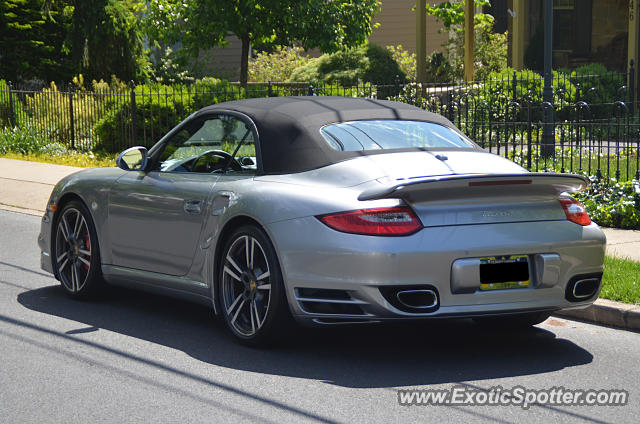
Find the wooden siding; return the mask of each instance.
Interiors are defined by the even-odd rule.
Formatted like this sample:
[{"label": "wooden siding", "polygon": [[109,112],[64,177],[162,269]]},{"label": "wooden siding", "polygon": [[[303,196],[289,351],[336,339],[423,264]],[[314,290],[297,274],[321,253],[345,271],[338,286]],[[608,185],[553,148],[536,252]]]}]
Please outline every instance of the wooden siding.
[{"label": "wooden siding", "polygon": [[[383,46],[400,44],[405,49],[413,53],[416,51],[416,12],[412,10],[416,3],[415,0],[382,0],[381,11],[375,16],[374,22],[381,24],[378,28],[374,30],[369,39],[370,42]],[[430,16],[427,16],[427,55],[437,50],[441,50],[441,45],[447,40],[448,34],[444,32],[439,32],[443,25]],[[439,3],[443,0],[437,1],[430,0],[429,3]]]}]

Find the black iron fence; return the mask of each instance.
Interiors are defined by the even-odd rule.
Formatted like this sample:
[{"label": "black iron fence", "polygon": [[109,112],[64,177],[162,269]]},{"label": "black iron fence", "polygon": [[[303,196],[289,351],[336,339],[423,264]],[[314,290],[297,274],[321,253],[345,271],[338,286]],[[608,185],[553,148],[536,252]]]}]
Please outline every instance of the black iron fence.
[{"label": "black iron fence", "polygon": [[[401,84],[399,80],[392,84],[363,84],[355,86],[326,85],[315,87],[306,83],[250,83],[245,89],[237,84],[212,80],[201,81],[189,86],[136,85],[132,84],[113,87],[101,86],[89,91],[70,85],[59,88],[54,85],[45,87],[14,85],[0,81],[0,127],[29,127],[47,139],[76,149],[118,151],[133,145],[151,145],[176,124],[193,112],[206,105],[242,98],[313,95],[332,95],[389,99],[409,103],[446,116],[466,134],[487,150],[509,158],[532,170],[554,170],[564,172],[580,172],[626,180],[640,177],[639,155],[640,123],[635,91],[635,71],[632,65],[628,73],[610,73],[594,75],[554,74],[554,104],[542,102],[542,76],[527,72],[507,73],[496,79],[456,84]],[[541,135],[545,110],[553,110],[553,125],[555,137],[552,145],[543,142]]]}]

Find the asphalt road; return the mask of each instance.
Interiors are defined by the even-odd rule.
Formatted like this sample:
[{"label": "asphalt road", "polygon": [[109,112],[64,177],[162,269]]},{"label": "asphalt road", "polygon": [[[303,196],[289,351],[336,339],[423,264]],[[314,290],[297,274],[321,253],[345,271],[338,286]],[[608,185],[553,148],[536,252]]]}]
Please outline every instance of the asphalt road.
[{"label": "asphalt road", "polygon": [[[67,299],[55,279],[40,270],[36,240],[40,222],[38,218],[0,210],[0,421],[8,423],[163,422],[325,422],[369,423],[374,422],[492,422],[506,423],[541,422],[636,422],[640,414],[640,334],[554,318],[528,332],[506,334],[480,329],[467,320],[407,326],[338,328],[298,331],[286,345],[268,350],[254,350],[233,343],[207,308],[171,299],[115,288],[101,301],[81,302]],[[516,386],[539,389],[561,386],[574,389],[628,389],[629,404],[615,407],[534,405],[528,411],[518,406],[399,406],[397,390],[410,388],[449,389],[456,385],[485,389],[499,385],[506,389]]]}]

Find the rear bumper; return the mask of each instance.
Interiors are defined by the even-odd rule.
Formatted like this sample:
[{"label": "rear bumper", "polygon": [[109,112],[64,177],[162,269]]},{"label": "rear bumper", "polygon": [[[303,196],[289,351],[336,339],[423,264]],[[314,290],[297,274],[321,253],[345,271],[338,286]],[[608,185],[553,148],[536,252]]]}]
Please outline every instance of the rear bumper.
[{"label": "rear bumper", "polygon": [[[462,317],[554,310],[588,306],[598,297],[599,286],[594,295],[585,300],[570,301],[565,297],[568,282],[576,276],[602,274],[606,239],[596,224],[585,227],[566,221],[551,221],[432,227],[406,237],[373,237],[341,233],[330,229],[313,217],[271,224],[268,229],[278,252],[291,311],[298,321],[308,324],[327,322]],[[482,291],[475,289],[457,290],[455,264],[460,260],[502,255],[525,255],[529,256],[531,287],[521,289]],[[434,287],[438,295],[438,308],[426,312],[406,312],[395,307],[382,293],[380,288],[391,286]],[[324,303],[346,305],[332,308],[317,304]],[[337,292],[318,292],[317,288]],[[310,299],[307,293],[319,293]]]}]

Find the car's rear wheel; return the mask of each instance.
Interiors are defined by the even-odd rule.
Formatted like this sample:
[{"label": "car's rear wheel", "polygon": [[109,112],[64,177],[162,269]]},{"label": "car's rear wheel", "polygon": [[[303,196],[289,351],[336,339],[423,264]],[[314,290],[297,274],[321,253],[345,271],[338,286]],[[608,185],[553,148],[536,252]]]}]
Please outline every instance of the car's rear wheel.
[{"label": "car's rear wheel", "polygon": [[90,215],[84,204],[78,201],[69,201],[57,215],[54,225],[55,232],[52,247],[52,256],[55,269],[62,286],[67,294],[75,298],[85,298],[96,294],[103,283],[100,267],[100,260],[96,230]]},{"label": "car's rear wheel", "polygon": [[265,233],[257,227],[251,225],[238,228],[228,239],[223,250],[218,277],[220,302],[221,310],[227,327],[237,340],[245,344],[255,346],[269,344],[283,336],[289,326],[291,320],[280,269],[275,250]]},{"label": "car's rear wheel", "polygon": [[551,312],[534,312],[530,313],[526,313],[503,315],[499,316],[479,317],[473,318],[474,322],[485,327],[499,329],[517,329],[528,328],[543,322],[551,316]]}]

